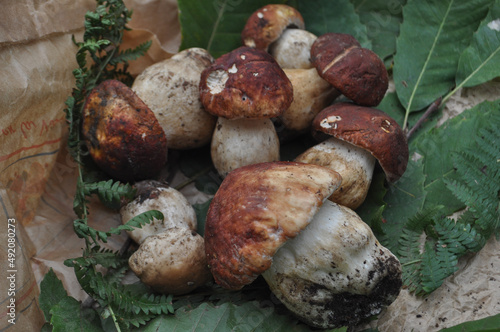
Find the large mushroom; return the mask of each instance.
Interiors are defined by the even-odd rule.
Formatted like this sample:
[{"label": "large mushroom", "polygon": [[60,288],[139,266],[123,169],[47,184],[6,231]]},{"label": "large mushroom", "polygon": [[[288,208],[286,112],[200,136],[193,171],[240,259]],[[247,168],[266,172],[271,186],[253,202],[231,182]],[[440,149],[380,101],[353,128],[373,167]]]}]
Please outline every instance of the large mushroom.
[{"label": "large mushroom", "polygon": [[279,140],[273,124],[270,119],[281,115],[291,104],[293,97],[293,88],[291,82],[273,58],[267,53],[261,50],[243,46],[218,58],[213,64],[202,72],[200,82],[200,96],[205,109],[212,114],[218,116],[216,127],[212,137],[211,148],[211,154],[214,165],[222,177],[226,176],[232,170],[242,166],[254,163],[279,160]]},{"label": "large mushroom", "polygon": [[341,178],[335,171],[321,166],[294,162],[273,162],[246,166],[233,171],[224,179],[209,208],[205,228],[205,245],[207,260],[215,280],[221,286],[230,289],[238,289],[253,282],[261,273],[273,292],[283,304],[302,320],[315,327],[331,328],[343,325],[353,325],[365,318],[377,313],[396,298],[402,284],[400,263],[394,255],[377,241],[370,229],[352,210],[325,200],[340,184]]},{"label": "large mushroom", "polygon": [[312,125],[313,135],[322,142],[310,148],[297,157],[294,161],[316,164],[330,168],[338,172],[342,177],[342,183],[338,190],[332,194],[329,199],[354,210],[361,205],[365,199],[371,182],[375,165],[377,160],[384,171],[389,182],[396,182],[404,173],[407,166],[409,154],[406,137],[397,122],[385,113],[377,109],[360,106],[350,103],[337,103],[322,110],[315,118]]}]

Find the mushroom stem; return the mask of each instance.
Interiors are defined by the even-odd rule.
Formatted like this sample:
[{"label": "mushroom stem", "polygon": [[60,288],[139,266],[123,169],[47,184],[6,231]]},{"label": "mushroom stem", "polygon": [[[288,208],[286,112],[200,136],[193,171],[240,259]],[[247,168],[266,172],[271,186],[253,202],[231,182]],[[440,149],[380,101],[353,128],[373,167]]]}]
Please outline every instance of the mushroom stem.
[{"label": "mushroom stem", "polygon": [[372,178],[376,160],[370,152],[347,142],[332,137],[310,148],[296,158],[295,161],[309,163],[327,167],[339,173],[343,179],[341,185],[329,198],[329,200],[348,207],[354,209],[360,206],[366,197]]},{"label": "mushroom stem", "polygon": [[330,201],[326,201],[307,227],[294,238],[287,241],[275,254],[270,268],[262,274],[271,290],[286,307],[308,324],[320,328],[331,328],[348,325],[352,326],[361,320],[380,312],[383,307],[391,303],[398,295],[402,284],[401,275],[401,264],[395,256],[378,242],[370,228],[364,223],[354,211]]},{"label": "mushroom stem", "polygon": [[269,119],[227,119],[219,116],[212,139],[211,148],[211,154],[214,165],[221,176],[224,177],[231,171],[237,168],[248,165],[263,162],[277,161],[280,157],[279,139],[272,121]]}]

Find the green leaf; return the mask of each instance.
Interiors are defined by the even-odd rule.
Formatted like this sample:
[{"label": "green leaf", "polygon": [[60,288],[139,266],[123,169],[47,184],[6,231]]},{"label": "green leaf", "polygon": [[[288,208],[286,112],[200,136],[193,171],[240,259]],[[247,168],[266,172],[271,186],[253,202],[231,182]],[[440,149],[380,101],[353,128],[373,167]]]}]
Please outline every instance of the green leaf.
[{"label": "green leaf", "polygon": [[100,320],[98,315],[95,310],[81,308],[81,304],[75,299],[68,296],[63,299],[51,309],[52,318],[50,322],[53,327],[53,332],[66,332],[70,331],[93,332],[103,331],[100,324]]},{"label": "green leaf", "polygon": [[464,51],[460,56],[456,78],[456,83],[458,87],[468,87],[478,85],[488,81],[500,75],[500,1],[497,0],[491,8],[487,16],[481,23],[478,30],[474,34],[471,44]]},{"label": "green leaf", "polygon": [[441,127],[433,129],[420,136],[414,143],[416,152],[423,157],[424,174],[426,175],[424,187],[427,194],[425,199],[424,208],[439,204],[446,205],[442,212],[445,216],[457,211],[465,207],[463,203],[452,194],[445,184],[444,179],[451,180],[457,179],[453,163],[452,152],[461,151],[475,142],[475,138],[481,127],[487,127],[490,123],[494,123],[493,119],[500,106],[500,100],[492,102],[486,101],[446,122]]},{"label": "green leaf", "polygon": [[397,41],[397,50],[394,60],[394,78],[397,94],[405,108],[409,112],[422,109],[447,93],[455,85],[455,76],[460,55],[469,44],[473,33],[477,28],[480,22],[486,15],[492,0],[476,0],[470,1],[448,0],[409,0],[403,11],[404,20],[401,26],[401,31]]},{"label": "green leaf", "polygon": [[387,191],[384,185],[385,181],[385,174],[381,171],[374,173],[372,181],[366,198],[362,205],[356,209],[356,212],[365,223],[367,223],[377,236],[381,236],[383,232],[382,224],[386,221],[383,218],[383,213],[386,208],[386,204],[384,200],[384,197]]},{"label": "green leaf", "polygon": [[51,316],[50,311],[52,307],[68,296],[66,291],[62,283],[58,278],[51,267],[46,274],[41,282],[40,287],[39,305],[44,314],[46,321],[51,321]]},{"label": "green leaf", "polygon": [[500,314],[492,316],[478,320],[473,321],[469,321],[449,328],[442,329],[441,332],[498,332],[500,324]]},{"label": "green leaf", "polygon": [[200,204],[193,204],[193,207],[195,211],[197,219],[197,233],[201,235],[202,236],[204,236],[205,223],[207,214],[210,204],[212,200],[210,199],[205,202]]},{"label": "green leaf", "polygon": [[366,26],[367,36],[372,44],[372,50],[382,59],[386,61],[387,68],[391,66],[392,57],[396,50],[396,39],[399,34],[400,25],[403,20],[402,13],[403,7],[407,0],[397,0],[393,1],[379,0],[365,1],[367,0],[351,0],[354,6],[355,13],[358,13],[361,22]]},{"label": "green leaf", "polygon": [[[238,305],[227,303],[217,306],[207,303],[203,303],[195,309],[188,307],[184,307],[177,310],[175,316],[161,316],[150,322],[143,332],[166,331],[218,332],[235,331],[273,331],[277,332],[306,331],[312,331],[308,327],[287,316],[277,314],[273,305],[261,307],[257,301],[253,301]],[[337,332],[346,331],[346,329],[336,329]]]},{"label": "green leaf", "polygon": [[213,165],[210,154],[210,147],[204,147],[202,148],[182,151],[179,163],[181,172],[185,175],[193,180],[197,189],[202,192],[211,195],[216,193],[222,181],[222,179]]},{"label": "green leaf", "polygon": [[359,15],[355,11],[353,4],[346,0],[335,0],[337,1],[324,0],[310,1],[304,0],[295,1],[297,8],[304,18],[306,29],[318,36],[330,32],[350,34],[356,38],[363,47],[371,49],[371,41],[368,39],[366,26],[361,23]]},{"label": "green leaf", "polygon": [[410,159],[406,172],[398,182],[389,186],[384,201],[388,204],[384,212],[384,217],[386,221],[383,225],[383,230],[385,235],[381,240],[386,247],[393,251],[398,247],[398,242],[401,232],[409,218],[421,210],[426,199],[427,193],[424,189],[425,178],[423,165],[421,160],[415,162]]},{"label": "green leaf", "polygon": [[[181,26],[181,39],[180,51],[192,47],[200,47],[205,49],[215,58],[216,58],[242,45],[241,40],[241,33],[248,18],[252,13],[261,7],[272,2],[265,0],[239,1],[223,0],[205,1],[191,0],[178,0],[179,14],[179,18]],[[282,3],[285,1],[276,1],[272,3]]]}]

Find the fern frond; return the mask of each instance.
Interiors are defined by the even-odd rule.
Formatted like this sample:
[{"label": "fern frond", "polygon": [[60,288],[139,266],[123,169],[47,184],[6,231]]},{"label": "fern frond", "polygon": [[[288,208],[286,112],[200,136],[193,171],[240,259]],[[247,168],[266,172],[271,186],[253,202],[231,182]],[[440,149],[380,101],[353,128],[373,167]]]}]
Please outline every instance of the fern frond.
[{"label": "fern frond", "polygon": [[434,247],[429,241],[425,246],[425,250],[422,256],[421,283],[423,292],[430,293],[441,286],[445,279],[458,270],[457,264],[458,262],[457,256],[448,250],[446,245],[439,240]]},{"label": "fern frond", "polygon": [[462,255],[469,252],[474,252],[480,249],[484,243],[483,237],[469,224],[465,224],[460,221],[456,222],[452,219],[448,218],[443,218],[435,223],[435,228],[441,242],[446,246],[447,250],[456,255]]},{"label": "fern frond", "polygon": [[120,63],[126,63],[130,61],[132,61],[144,55],[150,47],[152,43],[152,41],[148,41],[132,49],[127,49],[123,51],[120,51],[119,54],[114,57],[109,63],[111,65],[117,65]]},{"label": "fern frond", "polygon": [[402,266],[402,280],[404,285],[412,292],[416,291],[421,282],[420,277],[421,259],[422,261],[420,250],[420,239],[422,232],[413,231],[408,229],[403,229],[403,232],[399,241],[400,247],[398,252],[400,261]]},{"label": "fern frond", "polygon": [[87,197],[93,194],[97,194],[101,202],[107,206],[112,207],[119,207],[122,199],[131,199],[135,196],[136,189],[129,184],[123,184],[118,181],[111,180],[97,182],[87,183],[83,184],[83,191]]}]

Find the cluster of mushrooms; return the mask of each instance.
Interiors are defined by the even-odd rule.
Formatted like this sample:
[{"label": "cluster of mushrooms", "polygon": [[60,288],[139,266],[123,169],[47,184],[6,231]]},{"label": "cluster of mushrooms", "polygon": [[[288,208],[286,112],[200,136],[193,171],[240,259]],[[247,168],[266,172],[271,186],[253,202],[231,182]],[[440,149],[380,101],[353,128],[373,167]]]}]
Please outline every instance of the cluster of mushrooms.
[{"label": "cluster of mushrooms", "polygon": [[[138,196],[119,210],[124,223],[140,213],[153,209],[163,212],[165,218],[128,233],[140,247],[129,259],[129,266],[143,282],[160,293],[184,294],[213,281],[225,289],[238,290],[262,276],[275,296],[302,321],[316,328],[330,328],[354,324],[379,312],[396,298],[401,288],[401,266],[397,258],[379,243],[370,229],[354,211],[365,200],[377,159],[389,182],[397,181],[405,171],[408,158],[408,145],[403,131],[393,119],[375,108],[385,95],[388,85],[387,70],[376,54],[364,48],[349,34],[328,33],[318,37],[305,30],[303,18],[297,10],[286,5],[267,5],[257,10],[249,17],[242,34],[242,46],[216,59],[200,47],[188,49],[143,70],[130,88],[117,81],[106,81],[94,89],[86,102],[82,129],[89,151],[95,162],[113,178],[136,183]],[[204,238],[196,233],[196,216],[193,208],[181,193],[165,184],[152,179],[165,167],[168,149],[181,150],[197,148],[209,144],[214,165],[223,180],[210,205],[206,219]],[[309,132],[319,142],[292,161],[280,161],[280,143],[288,137]],[[350,101],[334,102],[341,95]]]}]

